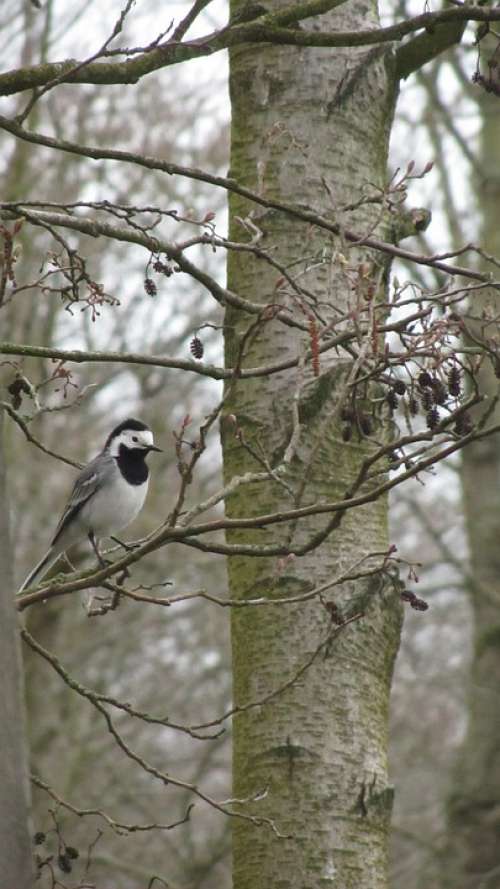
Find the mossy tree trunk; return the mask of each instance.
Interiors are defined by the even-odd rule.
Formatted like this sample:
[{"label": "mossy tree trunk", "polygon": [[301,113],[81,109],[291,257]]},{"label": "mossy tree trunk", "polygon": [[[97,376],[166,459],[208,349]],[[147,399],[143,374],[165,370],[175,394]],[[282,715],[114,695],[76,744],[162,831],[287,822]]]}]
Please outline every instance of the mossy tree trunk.
[{"label": "mossy tree trunk", "polygon": [[[467,709],[467,732],[455,766],[454,779],[448,803],[448,831],[443,886],[473,889],[481,885],[494,887],[500,883],[500,750],[498,725],[500,674],[500,450],[498,436],[470,444],[463,452],[462,477],[465,516],[474,584],[470,592],[474,619],[474,636]],[[500,185],[498,161],[500,149],[500,119],[498,97],[482,91],[479,107],[481,116],[480,157],[478,165],[481,175],[477,190],[481,227],[478,241],[486,252],[500,257],[500,232],[498,224]],[[473,314],[480,319],[483,310],[493,316],[500,311],[500,302],[497,291],[488,290],[474,299]],[[497,394],[500,385],[488,360],[477,373],[480,390],[492,400]],[[496,423],[500,423],[500,409],[497,404],[493,418]],[[483,329],[482,323],[477,324],[478,332]]]},{"label": "mossy tree trunk", "polygon": [[[388,704],[393,665],[399,642],[401,607],[393,591],[362,579],[335,589],[335,601],[347,616],[362,608],[366,616],[346,628],[289,689],[270,702],[236,716],[234,727],[234,797],[243,798],[267,789],[266,798],[254,803],[251,812],[272,818],[280,832],[293,838],[281,839],[268,827],[256,828],[244,821],[234,820],[234,889],[292,889],[335,886],[344,889],[384,889],[387,885],[386,850],[392,800],[386,761]],[[357,201],[367,183],[384,185],[394,97],[390,55],[386,50],[320,49],[262,46],[236,48],[229,57],[232,116],[231,175],[244,185],[277,200],[299,204],[333,217],[334,208]],[[330,354],[320,367],[325,385],[307,378],[306,390],[317,394],[301,402],[302,433],[286,478],[288,490],[279,481],[240,487],[225,503],[229,517],[274,512],[301,504],[342,497],[367,453],[366,439],[356,437],[345,443],[335,412],[347,364]],[[262,699],[294,675],[310,658],[329,629],[329,615],[317,600],[295,605],[233,609],[232,619],[235,704]],[[318,548],[296,559],[257,558],[238,555],[228,559],[231,596],[235,597],[298,595],[326,582],[367,554],[388,548],[386,502],[382,500],[347,514],[340,525]],[[280,212],[256,211],[250,221],[261,232],[259,244],[294,274],[300,269],[302,286],[315,293],[321,318],[331,323],[356,302],[348,274],[362,262],[379,260],[365,249],[345,249],[346,262],[335,253],[344,249],[339,241],[328,241],[319,229],[302,224]],[[227,415],[233,414],[246,442],[276,466],[289,440],[298,374],[296,369],[239,383],[228,396]],[[288,298],[276,290],[277,271],[247,252],[229,253],[228,286],[254,302],[286,304]],[[248,342],[244,366],[264,365],[295,357],[308,345],[304,332],[270,320]],[[230,533],[228,542],[263,544],[278,540],[297,547],[324,528],[328,518],[314,515],[291,529]],[[226,482],[236,474],[263,469],[235,436],[234,419],[221,422]],[[347,5],[314,21],[314,28],[362,29],[376,23],[374,4],[364,2]],[[250,317],[231,308],[226,315],[226,361],[233,367]],[[231,240],[249,241],[242,223],[253,207],[234,195],[230,200]],[[347,227],[368,231],[378,218],[372,204],[342,218]],[[380,280],[384,280],[388,269],[379,268]]]}]

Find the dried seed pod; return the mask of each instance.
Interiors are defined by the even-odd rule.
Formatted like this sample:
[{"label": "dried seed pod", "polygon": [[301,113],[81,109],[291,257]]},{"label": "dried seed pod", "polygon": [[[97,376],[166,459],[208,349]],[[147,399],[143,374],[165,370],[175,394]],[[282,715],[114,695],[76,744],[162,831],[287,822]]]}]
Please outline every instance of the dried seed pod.
[{"label": "dried seed pod", "polygon": [[319,334],[316,321],[313,317],[309,319],[309,331],[311,355],[311,363],[313,371],[315,377],[319,377],[320,373],[320,357]]},{"label": "dried seed pod", "polygon": [[405,589],[400,594],[401,599],[406,602],[412,603],[416,598],[415,594],[412,591]]},{"label": "dried seed pod", "polygon": [[457,435],[463,436],[469,434],[473,428],[473,424],[470,415],[466,412],[457,417],[455,424],[454,430]]},{"label": "dried seed pod", "polygon": [[430,411],[433,405],[433,400],[432,391],[429,389],[424,389],[421,396],[421,403],[423,411]]},{"label": "dried seed pod", "polygon": [[435,378],[432,382],[432,397],[435,404],[440,405],[444,405],[447,400],[447,393],[446,389],[444,385],[439,379]]},{"label": "dried seed pod", "polygon": [[71,873],[72,869],[71,862],[68,856],[64,854],[60,854],[57,859],[60,870],[66,873]]},{"label": "dried seed pod", "polygon": [[371,418],[366,415],[362,414],[359,418],[359,425],[363,435],[369,436],[372,432],[372,423]]},{"label": "dried seed pod", "polygon": [[345,422],[349,422],[352,421],[353,417],[354,417],[353,410],[348,406],[344,406],[341,411],[340,415],[341,419]]},{"label": "dried seed pod", "polygon": [[204,347],[202,342],[199,337],[195,335],[192,339],[190,343],[190,350],[195,359],[200,360],[203,358],[204,352]]},{"label": "dried seed pod", "polygon": [[144,289],[148,296],[154,297],[157,293],[157,288],[155,282],[149,277],[145,277],[144,282]]},{"label": "dried seed pod", "polygon": [[426,371],[421,371],[418,377],[418,384],[421,388],[432,387],[432,378],[430,374]]},{"label": "dried seed pod", "polygon": [[418,414],[419,410],[419,404],[417,400],[414,396],[411,396],[409,400],[408,405],[409,411],[412,416],[416,416]]},{"label": "dried seed pod", "polygon": [[173,269],[169,264],[162,261],[158,259],[153,263],[153,269],[158,273],[160,273],[169,278],[173,273]]},{"label": "dried seed pod", "polygon": [[429,607],[428,603],[424,600],[415,596],[410,603],[410,606],[414,609],[418,611],[426,611]]},{"label": "dried seed pod", "polygon": [[457,365],[453,365],[448,372],[447,379],[449,392],[452,397],[459,397],[461,390],[461,375],[459,367]]},{"label": "dried seed pod", "polygon": [[23,377],[16,377],[14,381],[7,387],[7,390],[12,397],[12,405],[15,411],[21,406],[22,402],[22,397],[21,393],[26,390],[23,384]]},{"label": "dried seed pod", "polygon": [[426,423],[429,429],[433,430],[439,425],[440,417],[437,407],[433,406],[426,414]]},{"label": "dried seed pod", "polygon": [[390,389],[386,395],[386,402],[392,412],[396,410],[398,406],[398,399],[396,394],[394,390]]}]

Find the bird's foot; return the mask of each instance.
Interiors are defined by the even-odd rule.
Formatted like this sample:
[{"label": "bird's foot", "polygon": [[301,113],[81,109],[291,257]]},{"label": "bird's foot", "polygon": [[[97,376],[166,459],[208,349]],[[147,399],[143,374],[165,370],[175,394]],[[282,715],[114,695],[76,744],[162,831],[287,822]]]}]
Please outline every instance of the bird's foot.
[{"label": "bird's foot", "polygon": [[128,568],[128,567],[125,566],[120,572],[117,576],[117,578],[116,582],[118,586],[122,586],[127,578],[131,577],[131,573]]},{"label": "bird's foot", "polygon": [[136,543],[127,543],[114,536],[111,536],[110,540],[112,540],[120,546],[127,552],[130,552],[138,548],[140,544]]}]

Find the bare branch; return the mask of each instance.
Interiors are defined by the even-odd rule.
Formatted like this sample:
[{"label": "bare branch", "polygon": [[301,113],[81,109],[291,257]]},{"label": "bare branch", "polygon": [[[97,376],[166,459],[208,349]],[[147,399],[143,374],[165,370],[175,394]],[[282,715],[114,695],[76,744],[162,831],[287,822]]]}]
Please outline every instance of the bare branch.
[{"label": "bare branch", "polygon": [[[65,680],[71,687],[88,700],[102,716],[110,733],[118,746],[126,756],[147,773],[159,781],[165,786],[171,785],[188,791],[222,814],[247,821],[257,826],[267,826],[278,836],[284,838],[272,819],[264,816],[254,816],[233,810],[207,795],[194,784],[177,778],[168,773],[163,772],[148,762],[128,745],[123,737],[116,728],[102,701],[102,696],[89,692],[65,674]],[[61,676],[64,672],[56,657],[41,647],[26,629],[21,629],[21,635],[23,640],[53,665]],[[195,730],[186,729],[191,734],[195,737]],[[125,705],[119,709],[127,709]],[[177,823],[184,823],[185,819]]]},{"label": "bare branch", "polygon": [[6,402],[0,402],[0,409],[3,409],[19,427],[23,432],[27,440],[48,455],[73,467],[78,469],[82,469],[82,464],[69,458],[57,453],[46,447],[31,433],[26,422],[14,408]]},{"label": "bare branch", "polygon": [[[0,127],[28,141],[96,159],[111,159],[134,163],[144,167],[199,180],[221,187],[240,195],[266,208],[278,210],[342,237],[347,241],[358,246],[365,246],[393,257],[397,257],[419,265],[429,266],[452,276],[460,276],[486,282],[491,286],[500,289],[500,283],[491,280],[491,276],[469,268],[456,266],[444,262],[437,256],[418,254],[382,240],[346,229],[317,212],[294,205],[267,199],[257,193],[238,185],[234,180],[210,175],[201,171],[166,163],[160,159],[113,149],[96,149],[28,132],[10,120],[0,116]],[[138,244],[153,252],[164,252],[178,263],[182,270],[191,275],[208,289],[217,301],[256,313],[260,311],[263,306],[250,303],[221,287],[187,260],[177,246],[147,236],[143,233],[114,227],[98,221],[41,212],[30,212],[19,205],[16,211],[9,208],[4,211],[8,218],[28,218],[33,224],[62,226],[95,237],[103,236]],[[285,312],[279,316],[283,322],[303,329],[307,326],[288,318]]]},{"label": "bare branch", "polygon": [[41,87],[57,78],[59,82],[108,84],[135,83],[153,71],[194,58],[200,58],[237,45],[267,43],[293,46],[336,47],[380,45],[402,40],[409,35],[441,25],[474,21],[489,23],[500,21],[500,9],[465,5],[435,12],[428,12],[387,27],[352,31],[336,31],[330,32],[281,27],[280,23],[293,24],[317,14],[333,8],[346,0],[333,0],[329,3],[318,0],[306,0],[274,13],[266,13],[249,22],[235,23],[198,39],[184,42],[169,40],[122,62],[94,62],[87,64],[74,60],[42,64],[6,72],[0,76],[0,95],[11,95],[24,90]]},{"label": "bare branch", "polygon": [[127,714],[150,724],[160,725],[189,735],[193,738],[199,740],[215,740],[222,732],[210,735],[199,735],[188,727],[170,721],[168,717],[158,717],[136,709],[129,704],[111,696],[96,692],[82,684],[69,674],[55,655],[43,647],[24,627],[21,631],[21,637],[29,646],[35,652],[51,665],[67,686],[79,695],[95,705],[107,704]]},{"label": "bare branch", "polygon": [[270,703],[294,685],[314,663],[322,651],[328,650],[335,638],[349,625],[360,620],[365,616],[361,611],[343,620],[340,624],[332,624],[326,636],[318,645],[304,663],[282,684],[258,700],[248,702],[241,705],[236,705],[221,716],[207,723],[194,727],[198,729],[213,727],[230,718],[257,707],[261,707]]},{"label": "bare branch", "polygon": [[194,803],[189,805],[183,818],[169,824],[158,823],[142,824],[124,823],[113,818],[102,810],[93,808],[87,809],[78,808],[60,797],[52,787],[45,782],[37,775],[32,774],[31,779],[32,783],[40,789],[45,791],[59,806],[82,818],[89,816],[95,816],[103,819],[114,832],[118,835],[126,835],[131,833],[158,830],[164,831],[169,830],[186,823],[190,818],[190,814],[194,807]]}]

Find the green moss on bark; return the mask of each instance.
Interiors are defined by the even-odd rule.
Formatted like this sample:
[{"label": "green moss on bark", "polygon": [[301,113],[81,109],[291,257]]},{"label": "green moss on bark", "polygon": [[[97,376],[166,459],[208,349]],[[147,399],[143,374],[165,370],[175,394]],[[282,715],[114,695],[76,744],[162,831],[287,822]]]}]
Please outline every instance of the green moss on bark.
[{"label": "green moss on bark", "polygon": [[[346,583],[326,594],[348,613],[362,606],[367,616],[346,628],[307,670],[300,672],[331,629],[330,616],[318,599],[295,604],[233,609],[232,626],[235,702],[240,705],[265,698],[296,675],[297,681],[270,702],[240,714],[234,724],[234,796],[246,797],[268,788],[266,798],[249,805],[250,812],[273,818],[281,833],[294,835],[292,840],[279,839],[269,830],[252,831],[246,823],[234,821],[234,889],[303,889],[304,885],[340,886],[344,889],[386,889],[386,844],[392,789],[388,783],[386,762],[388,695],[401,624],[400,598],[376,582],[359,580]],[[231,52],[231,98],[233,103],[231,176],[282,201],[293,201],[332,215],[335,205],[355,200],[366,181],[384,182],[386,174],[386,154],[395,92],[381,53],[362,72],[362,55],[276,47],[237,48]],[[293,494],[275,482],[238,488],[225,505],[230,516],[253,515],[292,508],[297,504],[340,498],[347,492],[372,444],[363,438],[346,447],[334,417],[346,371],[334,350],[321,357],[321,378],[314,379],[308,367],[300,404],[301,435],[293,458],[287,467],[286,481]],[[231,557],[228,569],[232,597],[294,597],[332,579],[365,554],[387,548],[387,503],[382,500],[345,515],[339,528],[315,552],[290,560]],[[304,254],[323,259],[304,269],[304,284],[317,294],[325,321],[334,321],[348,306],[351,293],[341,266],[334,263],[338,243],[313,227],[307,227],[281,213],[258,212],[251,219],[261,232],[261,244],[292,269]],[[293,399],[299,372],[294,369],[276,375],[238,382],[227,401],[226,411],[235,415],[248,440],[275,465],[282,457],[293,427]],[[229,254],[228,285],[242,296],[264,303],[276,301],[276,270],[244,252]],[[301,353],[306,336],[271,320],[252,342],[243,366],[266,365]],[[327,525],[327,515],[304,518],[291,529],[275,527],[227,535],[230,542],[302,544]],[[260,468],[227,427],[223,433],[224,478]],[[231,308],[226,313],[226,361],[232,365],[249,318]],[[325,27],[365,27],[371,13],[344,3],[341,15],[325,16]],[[360,66],[347,101],[337,108],[327,108],[348,63]],[[245,217],[252,208],[235,194],[230,199],[230,238],[243,241],[248,237],[236,217]],[[372,788],[367,797],[368,819],[354,808],[363,783]],[[373,225],[373,207],[364,207],[356,220],[362,227]],[[349,264],[366,259],[366,250],[349,252]],[[333,197],[324,188],[323,179],[332,185]]]}]

